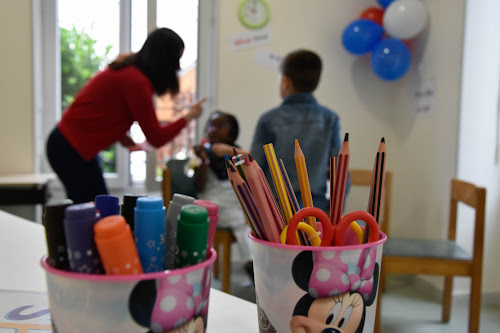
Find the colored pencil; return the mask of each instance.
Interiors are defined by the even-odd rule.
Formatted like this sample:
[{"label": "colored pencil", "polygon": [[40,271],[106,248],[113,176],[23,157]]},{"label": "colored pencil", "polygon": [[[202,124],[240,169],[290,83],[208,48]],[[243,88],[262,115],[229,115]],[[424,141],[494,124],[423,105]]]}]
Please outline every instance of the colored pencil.
[{"label": "colored pencil", "polygon": [[255,202],[257,208],[261,217],[263,228],[267,237],[267,240],[279,243],[280,241],[280,235],[278,229],[274,220],[273,214],[269,205],[266,197],[265,190],[262,185],[261,181],[260,176],[254,168],[250,164],[249,158],[245,156],[247,182]]},{"label": "colored pencil", "polygon": [[[385,138],[382,138],[379,145],[375,160],[373,169],[371,186],[370,191],[370,196],[368,206],[368,211],[375,219],[380,224],[380,211],[382,200],[382,194],[384,185],[385,177],[386,149]],[[366,226],[364,233],[364,237],[363,241],[364,243],[368,242],[369,230]]]},{"label": "colored pencil", "polygon": [[244,214],[245,219],[248,226],[251,228],[254,235],[258,236],[257,230],[256,230],[251,221],[247,211],[246,210],[237,192],[237,190],[234,184],[233,178],[232,175],[232,169],[236,170],[234,166],[227,155],[225,155],[225,158],[226,166],[228,174],[228,178],[233,189],[234,193],[238,200],[240,206]]},{"label": "colored pencil", "polygon": [[[295,193],[292,186],[287,173],[282,159],[280,159],[279,162],[279,166],[285,182],[288,198],[291,204],[293,214],[297,213],[300,209],[297,198],[296,199]],[[304,232],[300,231],[298,232],[301,242],[301,244],[306,245],[311,245],[311,243],[308,239],[307,235]]]},{"label": "colored pencil", "polygon": [[232,158],[233,165],[235,166],[238,172],[245,182],[246,182],[245,167],[245,163],[243,154],[238,154],[235,148],[233,146],[233,154],[234,154]]},{"label": "colored pencil", "polygon": [[266,157],[271,173],[271,174],[282,210],[287,224],[293,216],[289,201],[287,195],[283,177],[279,169],[277,159],[272,142],[268,144],[264,145],[264,149]]},{"label": "colored pencil", "polygon": [[333,203],[333,209],[330,213],[330,217],[331,221],[334,226],[338,223],[342,215],[348,172],[349,160],[350,156],[349,139],[349,135],[350,134],[346,133],[344,139],[341,149],[337,158],[336,173],[334,194]]},{"label": "colored pencil", "polygon": [[[297,172],[302,200],[304,207],[313,207],[313,203],[309,181],[305,159],[303,152],[300,147],[298,140],[296,138],[295,143],[295,152],[294,156]],[[306,219],[308,224],[311,225],[317,232],[316,220],[313,216],[308,216]]]},{"label": "colored pencil", "polygon": [[257,236],[261,239],[268,239],[263,229],[262,224],[261,218],[252,195],[249,189],[247,184],[235,169],[230,164],[230,170],[233,182],[237,193],[243,205],[243,209],[247,212],[251,223],[257,232]]},{"label": "colored pencil", "polygon": [[262,187],[264,188],[266,197],[268,204],[271,209],[274,218],[274,222],[275,222],[279,232],[283,230],[286,225],[282,213],[279,208],[277,202],[276,198],[275,198],[270,186],[264,173],[257,161],[253,157],[250,153],[248,159],[250,163],[250,167],[257,171],[260,177]]},{"label": "colored pencil", "polygon": [[333,207],[334,199],[333,201],[334,195],[335,180],[336,174],[336,158],[337,157],[333,156],[331,157],[330,158],[330,192],[330,213],[333,212]]}]

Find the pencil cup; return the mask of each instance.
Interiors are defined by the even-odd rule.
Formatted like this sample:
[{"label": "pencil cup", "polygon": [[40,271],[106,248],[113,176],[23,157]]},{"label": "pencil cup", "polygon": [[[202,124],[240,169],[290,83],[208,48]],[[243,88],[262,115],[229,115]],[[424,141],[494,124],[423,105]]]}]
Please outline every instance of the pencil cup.
[{"label": "pencil cup", "polygon": [[126,333],[149,332],[206,332],[212,267],[217,255],[213,248],[205,261],[185,268],[159,272],[131,275],[110,275],[84,274],[61,270],[51,267],[47,255],[41,259],[41,265],[46,272],[50,312],[54,332],[63,333],[112,332]]},{"label": "pencil cup", "polygon": [[385,234],[380,232],[380,241],[358,245],[338,246],[303,246],[287,245],[261,240],[250,233],[254,256],[254,274],[258,312],[259,332],[309,332],[313,333],[330,332],[373,332],[374,328],[379,277],[383,244],[387,238]]}]

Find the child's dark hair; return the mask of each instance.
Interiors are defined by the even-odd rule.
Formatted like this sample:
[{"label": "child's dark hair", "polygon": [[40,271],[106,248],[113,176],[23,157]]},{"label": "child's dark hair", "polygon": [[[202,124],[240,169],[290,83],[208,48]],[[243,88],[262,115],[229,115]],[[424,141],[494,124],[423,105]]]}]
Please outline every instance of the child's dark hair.
[{"label": "child's dark hair", "polygon": [[297,92],[305,92],[309,93],[314,91],[318,86],[322,69],[322,62],[320,57],[315,53],[311,51],[302,49],[291,52],[286,56],[281,63],[280,68],[281,74],[287,76],[292,82],[294,87]]},{"label": "child's dark hair", "polygon": [[219,116],[223,117],[227,120],[230,125],[230,129],[229,133],[232,139],[233,144],[234,143],[239,135],[239,125],[237,120],[235,116],[234,115],[220,110],[216,110],[209,115],[209,120],[217,116]]},{"label": "child's dark hair", "polygon": [[167,28],[158,28],[150,33],[147,38],[140,51],[136,53],[132,53],[120,56],[108,66],[110,69],[117,70],[133,65],[137,66],[143,74],[151,80],[155,93],[160,96],[166,93],[170,93],[174,97],[179,91],[179,82],[177,74],[180,68],[179,60],[184,49],[184,43],[180,36],[172,30]]}]

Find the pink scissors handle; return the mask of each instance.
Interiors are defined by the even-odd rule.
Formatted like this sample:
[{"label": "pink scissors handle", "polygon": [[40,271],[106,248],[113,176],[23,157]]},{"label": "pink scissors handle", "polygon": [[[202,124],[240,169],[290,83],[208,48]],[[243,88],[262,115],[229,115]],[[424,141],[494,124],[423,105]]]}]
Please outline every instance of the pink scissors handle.
[{"label": "pink scissors handle", "polygon": [[[362,220],[366,222],[369,228],[369,242],[375,242],[379,240],[379,227],[374,217],[370,214],[364,211],[354,211],[345,215],[334,228],[335,229],[334,236],[334,246],[344,246],[344,236],[348,228],[352,222],[358,220]],[[323,246],[324,237],[321,244]]]},{"label": "pink scissors handle", "polygon": [[[315,217],[322,223],[323,227],[323,234],[327,233],[332,235],[333,239],[333,227],[327,214],[322,210],[318,208],[314,207],[305,207],[296,212],[293,216],[288,225],[286,243],[290,245],[298,245],[297,240],[295,236],[298,224],[301,221],[306,217],[311,216]],[[322,241],[321,245],[324,243]]]}]

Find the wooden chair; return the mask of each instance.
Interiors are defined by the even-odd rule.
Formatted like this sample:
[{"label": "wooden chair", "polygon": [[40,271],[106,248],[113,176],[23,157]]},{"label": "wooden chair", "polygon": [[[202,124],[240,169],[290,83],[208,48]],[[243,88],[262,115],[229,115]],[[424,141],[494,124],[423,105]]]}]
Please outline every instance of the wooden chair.
[{"label": "wooden chair", "polygon": [[[469,183],[456,179],[451,179],[451,186],[448,235],[446,240],[406,239],[400,238],[388,237],[383,249],[382,270],[383,274],[394,273],[406,274],[441,275],[445,277],[443,296],[442,322],[448,322],[450,317],[452,286],[454,276],[469,276],[471,281],[469,312],[469,332],[479,332],[479,324],[481,301],[481,288],[484,230],[486,190]],[[459,202],[467,205],[475,209],[475,215],[473,239],[473,249],[472,254],[467,253],[455,242],[457,226],[457,208]],[[377,308],[377,318],[381,309],[380,298]],[[376,322],[376,333],[380,324]]]},{"label": "wooden chair", "polygon": [[[221,290],[229,294],[231,290],[231,246],[236,240],[231,230],[229,229],[217,227],[214,238],[213,247],[217,252],[217,258],[213,266],[214,277],[219,279],[219,272],[220,264],[222,261],[222,267]],[[178,180],[183,177],[183,166],[186,161],[178,160],[170,160],[163,169],[162,192],[165,207],[168,209],[168,206],[174,193],[181,193],[177,191],[178,186],[175,186],[172,181],[174,179]],[[184,185],[184,190],[191,193],[183,193],[188,195],[195,196],[191,191],[193,190],[188,186]],[[222,251],[222,258],[220,255]]]}]

